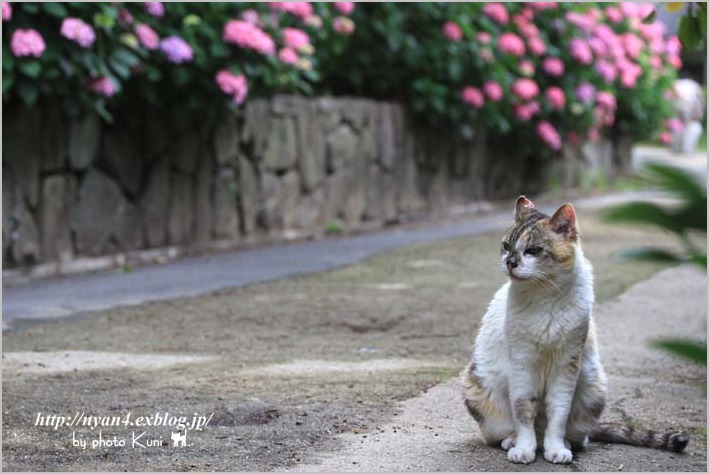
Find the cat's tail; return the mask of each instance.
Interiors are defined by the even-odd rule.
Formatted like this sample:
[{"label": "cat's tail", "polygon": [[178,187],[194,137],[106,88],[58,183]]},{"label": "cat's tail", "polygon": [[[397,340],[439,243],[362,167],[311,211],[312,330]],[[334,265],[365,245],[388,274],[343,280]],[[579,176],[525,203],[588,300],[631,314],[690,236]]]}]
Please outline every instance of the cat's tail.
[{"label": "cat's tail", "polygon": [[684,450],[688,443],[689,437],[686,433],[680,432],[657,432],[652,430],[638,429],[618,423],[599,423],[588,438],[592,441],[610,443],[618,443],[663,450],[675,452],[680,452]]}]

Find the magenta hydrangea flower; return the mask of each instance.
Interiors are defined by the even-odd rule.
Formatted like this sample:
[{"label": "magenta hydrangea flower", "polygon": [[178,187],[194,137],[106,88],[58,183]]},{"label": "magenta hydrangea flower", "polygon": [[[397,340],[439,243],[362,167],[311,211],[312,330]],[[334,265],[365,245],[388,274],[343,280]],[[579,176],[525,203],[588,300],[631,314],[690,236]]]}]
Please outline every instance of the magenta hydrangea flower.
[{"label": "magenta hydrangea flower", "polygon": [[244,21],[253,25],[257,26],[261,26],[261,20],[260,15],[254,9],[249,9],[242,12],[240,17]]},{"label": "magenta hydrangea flower", "polygon": [[231,20],[225,25],[222,36],[225,41],[246,49],[251,49],[265,55],[274,55],[276,47],[275,43],[271,37],[257,26],[242,20]]},{"label": "magenta hydrangea flower", "polygon": [[614,23],[620,23],[623,19],[623,15],[620,9],[614,6],[610,6],[605,9],[605,16],[608,21]]},{"label": "magenta hydrangea flower", "polygon": [[537,124],[536,131],[541,140],[547,144],[551,149],[557,151],[562,148],[562,143],[561,138],[558,132],[554,126],[550,123],[546,121],[542,121]]},{"label": "magenta hydrangea flower", "polygon": [[228,70],[224,69],[219,71],[215,77],[215,81],[220,88],[224,93],[233,97],[233,101],[238,105],[242,105],[247,97],[248,91],[248,84],[245,76],[242,74],[237,75]]},{"label": "magenta hydrangea flower", "polygon": [[467,86],[463,88],[461,94],[461,98],[463,102],[476,108],[480,108],[485,104],[485,99],[483,93],[479,88],[472,86]]},{"label": "magenta hydrangea flower", "polygon": [[299,58],[298,55],[294,49],[286,47],[281,49],[278,54],[278,57],[280,61],[286,64],[292,65],[297,63]]},{"label": "magenta hydrangea flower", "polygon": [[40,33],[33,29],[18,29],[13,32],[10,47],[13,54],[17,57],[29,56],[40,57],[46,48],[43,38]]},{"label": "magenta hydrangea flower", "polygon": [[617,103],[616,98],[612,93],[605,91],[599,91],[596,96],[596,102],[598,106],[610,111],[615,111],[617,107]]},{"label": "magenta hydrangea flower", "polygon": [[444,36],[449,40],[458,42],[462,39],[463,35],[462,29],[455,22],[449,21],[444,24],[443,29]]},{"label": "magenta hydrangea flower", "polygon": [[313,6],[308,2],[271,2],[267,5],[273,10],[288,13],[297,17],[303,20],[305,20],[313,14]]},{"label": "magenta hydrangea flower", "polygon": [[491,18],[493,20],[501,25],[506,25],[509,21],[509,14],[503,3],[487,3],[483,9],[484,14]]},{"label": "magenta hydrangea flower", "polygon": [[194,54],[190,45],[181,38],[173,35],[163,39],[160,43],[160,49],[166,56],[169,61],[178,64],[185,62],[192,62]]},{"label": "magenta hydrangea flower", "polygon": [[516,96],[523,100],[527,101],[532,99],[536,97],[539,93],[539,88],[537,84],[534,80],[527,78],[521,78],[514,82],[511,88],[512,93]]},{"label": "magenta hydrangea flower", "polygon": [[539,110],[539,104],[535,101],[524,104],[519,104],[515,106],[514,111],[515,117],[519,120],[525,122],[529,121]]},{"label": "magenta hydrangea flower", "polygon": [[159,36],[148,24],[140,23],[135,26],[135,33],[140,43],[145,49],[150,50],[154,50],[158,48],[160,43]]},{"label": "magenta hydrangea flower", "polygon": [[533,37],[528,39],[527,44],[530,51],[533,55],[538,56],[543,56],[546,52],[546,45],[542,39],[538,37]]},{"label": "magenta hydrangea flower", "polygon": [[542,69],[548,76],[558,77],[564,74],[564,70],[565,70],[563,61],[561,59],[553,57],[546,57],[542,63]]},{"label": "magenta hydrangea flower", "polygon": [[607,84],[611,84],[615,81],[617,74],[616,67],[611,63],[607,61],[598,61],[595,66],[596,71]]},{"label": "magenta hydrangea flower", "polygon": [[152,16],[159,18],[163,17],[165,13],[164,5],[160,2],[144,2],[144,7],[147,13]]},{"label": "magenta hydrangea flower", "polygon": [[523,55],[525,51],[525,46],[523,40],[518,36],[512,33],[503,33],[499,38],[497,43],[498,47],[502,52],[510,54],[518,57]]},{"label": "magenta hydrangea flower", "polygon": [[569,47],[572,57],[582,65],[590,65],[593,61],[593,56],[592,51],[587,41],[583,39],[579,38],[573,38],[569,43]]},{"label": "magenta hydrangea flower", "polygon": [[486,32],[480,32],[476,34],[476,38],[480,43],[485,44],[489,44],[492,38],[490,34]]},{"label": "magenta hydrangea flower", "polygon": [[354,11],[355,7],[355,3],[353,2],[334,2],[334,6],[341,14],[345,15],[349,15]]},{"label": "magenta hydrangea flower", "polygon": [[566,103],[566,97],[564,92],[561,88],[556,86],[552,86],[546,90],[545,95],[547,101],[552,108],[556,110],[560,110],[564,108]]},{"label": "magenta hydrangea flower", "polygon": [[344,35],[349,35],[353,33],[355,29],[355,25],[353,21],[346,17],[337,17],[332,21],[333,29],[338,33]]},{"label": "magenta hydrangea flower", "polygon": [[2,21],[7,21],[11,20],[12,14],[12,8],[9,2],[1,2],[2,8]]},{"label": "magenta hydrangea flower", "polygon": [[77,43],[84,48],[90,47],[94,42],[96,38],[95,33],[92,27],[80,19],[68,17],[64,19],[61,26],[60,33],[64,37]]},{"label": "magenta hydrangea flower", "polygon": [[522,75],[526,76],[530,76],[534,75],[535,71],[535,67],[533,63],[529,60],[522,60],[519,64],[519,70]]},{"label": "magenta hydrangea flower", "polygon": [[287,47],[296,50],[308,49],[308,46],[310,46],[310,40],[307,34],[303,31],[299,29],[286,27],[283,31],[284,42]]},{"label": "magenta hydrangea flower", "polygon": [[102,95],[106,97],[112,97],[116,93],[117,89],[115,84],[111,78],[105,77],[101,77],[93,80],[90,84],[90,90],[98,95]]},{"label": "magenta hydrangea flower", "polygon": [[500,101],[503,97],[503,89],[501,85],[497,82],[493,81],[488,81],[484,84],[483,89],[488,98],[493,102]]}]

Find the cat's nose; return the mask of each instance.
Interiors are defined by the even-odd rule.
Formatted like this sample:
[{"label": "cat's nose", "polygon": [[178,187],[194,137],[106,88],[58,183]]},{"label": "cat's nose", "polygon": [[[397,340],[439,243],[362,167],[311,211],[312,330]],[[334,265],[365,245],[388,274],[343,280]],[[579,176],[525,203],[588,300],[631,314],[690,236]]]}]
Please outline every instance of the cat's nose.
[{"label": "cat's nose", "polygon": [[518,267],[518,262],[516,258],[509,258],[511,259],[507,259],[506,264],[507,267],[510,272],[513,269]]}]

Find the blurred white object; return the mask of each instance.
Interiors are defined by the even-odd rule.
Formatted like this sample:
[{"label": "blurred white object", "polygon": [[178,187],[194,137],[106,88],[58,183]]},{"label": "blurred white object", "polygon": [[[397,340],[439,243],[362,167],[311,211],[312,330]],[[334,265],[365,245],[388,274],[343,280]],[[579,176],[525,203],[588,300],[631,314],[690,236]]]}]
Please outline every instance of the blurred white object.
[{"label": "blurred white object", "polygon": [[674,107],[678,117],[681,121],[683,125],[682,129],[673,132],[672,148],[674,152],[688,154],[695,151],[703,130],[700,122],[704,115],[704,106],[705,102],[702,90],[700,84],[693,80],[689,79],[677,79],[673,85],[674,99]]}]

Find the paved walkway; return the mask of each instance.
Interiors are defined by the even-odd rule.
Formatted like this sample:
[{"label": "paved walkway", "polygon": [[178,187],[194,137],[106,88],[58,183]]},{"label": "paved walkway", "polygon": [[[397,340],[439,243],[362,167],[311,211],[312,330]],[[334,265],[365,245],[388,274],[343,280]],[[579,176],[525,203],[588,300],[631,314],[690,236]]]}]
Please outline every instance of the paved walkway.
[{"label": "paved walkway", "polygon": [[[510,210],[444,224],[431,224],[379,231],[363,235],[237,251],[183,259],[159,266],[140,267],[129,273],[104,272],[79,275],[13,285],[3,287],[3,330],[10,328],[13,321],[21,319],[40,319],[62,317],[80,313],[174,298],[195,296],[220,290],[289,276],[326,270],[354,263],[375,254],[398,247],[469,235],[476,235],[503,228],[509,224],[511,216]],[[657,193],[638,193],[625,192],[575,200],[576,207],[581,210],[606,207],[633,199],[649,199],[657,197]],[[543,211],[552,212],[561,202],[542,206]]]}]

